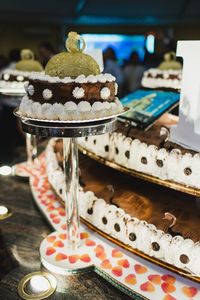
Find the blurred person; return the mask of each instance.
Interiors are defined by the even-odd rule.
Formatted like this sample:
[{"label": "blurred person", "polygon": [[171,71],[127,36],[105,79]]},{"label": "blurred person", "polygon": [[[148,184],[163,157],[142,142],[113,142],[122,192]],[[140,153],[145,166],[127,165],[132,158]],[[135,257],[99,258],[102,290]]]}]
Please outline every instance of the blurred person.
[{"label": "blurred person", "polygon": [[118,85],[118,95],[120,96],[122,92],[124,80],[123,72],[119,65],[117,63],[117,59],[115,50],[111,47],[109,47],[103,52],[104,68],[104,73],[109,73],[113,75],[116,79],[116,81]]},{"label": "blurred person", "polygon": [[21,49],[15,48],[16,49],[11,49],[8,55],[9,62],[8,67],[10,69],[15,69],[15,67],[17,62],[20,61],[21,57],[20,52],[21,54]]},{"label": "blurred person", "polygon": [[130,55],[128,62],[125,66],[124,69],[125,85],[126,93],[129,93],[137,89],[141,86],[141,81],[144,70],[144,66],[141,64],[138,53],[135,51],[133,51]]},{"label": "blurred person", "polygon": [[39,59],[41,63],[43,66],[44,67],[45,67],[50,58],[56,54],[56,53],[53,46],[49,43],[47,42],[43,42],[45,43],[40,44],[38,50],[39,55]]}]

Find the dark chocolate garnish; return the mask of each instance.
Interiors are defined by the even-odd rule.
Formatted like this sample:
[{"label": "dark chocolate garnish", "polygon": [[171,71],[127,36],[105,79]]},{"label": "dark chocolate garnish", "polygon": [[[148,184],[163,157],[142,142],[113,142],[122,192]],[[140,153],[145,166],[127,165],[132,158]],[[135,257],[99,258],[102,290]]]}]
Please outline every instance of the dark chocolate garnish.
[{"label": "dark chocolate garnish", "polygon": [[191,175],[192,171],[191,168],[187,167],[184,169],[184,174],[188,176]]},{"label": "dark chocolate garnish", "polygon": [[118,148],[116,146],[115,148],[115,153],[118,154],[119,152]]},{"label": "dark chocolate garnish", "polygon": [[62,188],[60,188],[59,191],[60,194],[62,194]]},{"label": "dark chocolate garnish", "polygon": [[128,149],[125,153],[125,155],[127,158],[128,160],[130,157],[130,151]]},{"label": "dark chocolate garnish", "polygon": [[93,208],[89,208],[87,211],[88,214],[91,215],[93,214]]},{"label": "dark chocolate garnish", "polygon": [[102,220],[103,224],[105,224],[106,226],[107,222],[108,222],[106,217],[103,217]]},{"label": "dark chocolate garnish", "polygon": [[96,139],[93,141],[94,145],[96,144]]},{"label": "dark chocolate garnish", "polygon": [[135,233],[131,232],[129,235],[129,240],[131,241],[135,241],[136,240],[136,236]]},{"label": "dark chocolate garnish", "polygon": [[162,160],[157,159],[156,162],[157,166],[161,168],[164,166],[162,165],[164,165]]},{"label": "dark chocolate garnish", "polygon": [[105,151],[108,152],[109,152],[109,146],[107,144],[105,147]]},{"label": "dark chocolate garnish", "polygon": [[85,137],[85,141],[88,141],[88,137]]},{"label": "dark chocolate garnish", "polygon": [[184,254],[180,255],[180,258],[179,258],[182,263],[184,264],[188,264],[189,262],[190,261],[188,256]]},{"label": "dark chocolate garnish", "polygon": [[117,222],[114,226],[114,228],[116,232],[120,232],[120,227],[118,223]]},{"label": "dark chocolate garnish", "polygon": [[147,158],[146,157],[142,157],[141,160],[141,161],[143,164],[147,164]]},{"label": "dark chocolate garnish", "polygon": [[155,251],[159,251],[160,250],[160,246],[157,242],[153,242],[152,245],[152,249]]}]

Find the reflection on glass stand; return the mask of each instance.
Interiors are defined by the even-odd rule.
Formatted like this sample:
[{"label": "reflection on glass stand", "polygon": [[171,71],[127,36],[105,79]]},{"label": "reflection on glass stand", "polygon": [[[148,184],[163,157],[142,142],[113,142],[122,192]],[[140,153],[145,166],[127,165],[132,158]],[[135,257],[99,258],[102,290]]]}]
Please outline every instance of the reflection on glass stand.
[{"label": "reflection on glass stand", "polygon": [[37,140],[36,135],[33,135],[29,133],[26,133],[26,147],[27,157],[27,161],[22,162],[17,164],[12,167],[13,172],[12,170],[13,175],[18,177],[25,178],[29,178],[30,176],[29,168],[26,168],[34,164],[34,161],[37,156]]},{"label": "reflection on glass stand", "polygon": [[26,133],[26,145],[27,159],[27,163],[32,164],[33,164],[35,159],[37,156],[37,143],[36,136],[28,133]]},{"label": "reflection on glass stand", "polygon": [[79,223],[78,202],[79,184],[78,149],[77,138],[69,138],[71,139],[63,138],[63,163],[65,178],[65,200],[66,218],[67,226],[68,248],[72,249],[76,249],[79,245]]}]

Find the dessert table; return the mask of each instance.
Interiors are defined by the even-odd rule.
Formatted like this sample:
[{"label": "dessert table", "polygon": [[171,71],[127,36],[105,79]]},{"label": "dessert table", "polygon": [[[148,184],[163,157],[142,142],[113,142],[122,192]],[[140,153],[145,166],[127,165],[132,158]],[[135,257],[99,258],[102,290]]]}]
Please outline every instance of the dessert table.
[{"label": "dessert table", "polygon": [[[31,272],[40,270],[39,246],[41,242],[52,230],[33,202],[32,195],[28,183],[11,177],[1,177],[0,182],[0,204],[9,208],[14,213],[11,217],[0,222],[0,299],[11,300],[20,299],[17,293],[17,287],[19,282],[22,277]],[[93,272],[85,274],[66,276],[60,276],[56,275],[58,282],[58,287],[56,292],[47,299],[68,299],[73,300],[78,299],[97,300],[112,299],[131,299]],[[25,158],[25,150],[23,154]]]}]

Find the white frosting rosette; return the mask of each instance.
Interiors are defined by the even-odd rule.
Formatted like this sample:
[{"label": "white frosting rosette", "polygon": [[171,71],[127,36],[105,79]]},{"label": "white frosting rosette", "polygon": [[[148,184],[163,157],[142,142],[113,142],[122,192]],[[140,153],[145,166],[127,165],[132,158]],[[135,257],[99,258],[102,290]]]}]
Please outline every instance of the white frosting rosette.
[{"label": "white frosting rosette", "polygon": [[127,226],[125,227],[127,227],[126,231],[125,242],[129,245],[134,248],[136,248],[137,242],[137,238],[135,230],[135,228],[139,221],[137,218],[132,218],[134,217],[130,218],[127,222]]},{"label": "white frosting rosette", "polygon": [[146,172],[146,170],[148,167],[149,162],[147,156],[147,151],[148,147],[147,144],[142,142],[143,143],[140,143],[138,147],[137,152],[135,150],[135,154],[138,155],[138,160],[136,166],[136,170],[140,172]]},{"label": "white frosting rosette", "polygon": [[156,257],[157,258],[163,258],[164,256],[164,252],[165,250],[166,249],[162,248],[162,246],[160,242],[161,238],[165,235],[163,231],[161,230],[153,230],[151,237],[151,241],[150,239],[151,245],[151,249],[149,255],[152,256]]},{"label": "white frosting rosette", "polygon": [[173,237],[170,245],[168,249],[166,249],[165,254],[165,259],[168,263],[175,264],[175,253],[177,253],[179,248],[180,248],[182,243],[183,243],[184,239],[182,236],[176,236],[174,237]]},{"label": "white frosting rosette", "polygon": [[151,241],[152,229],[150,225],[145,221],[140,221],[136,224],[135,229],[135,233],[137,237],[136,241],[136,245],[137,249],[138,249],[143,252],[147,254],[149,254],[150,248],[151,243],[149,242]]},{"label": "white frosting rosette", "polygon": [[113,233],[113,229],[114,221],[113,219],[116,211],[117,211],[117,207],[114,205],[109,205],[105,207],[104,213],[101,220],[101,229],[109,234],[111,234]]},{"label": "white frosting rosette", "polygon": [[96,153],[99,156],[105,158],[109,158],[110,146],[110,134],[108,133],[105,134],[100,136],[97,136]]},{"label": "white frosting rosette", "polygon": [[114,141],[115,152],[114,153],[114,160],[117,164],[121,165],[125,165],[122,163],[124,162],[126,158],[124,152],[125,148],[124,150],[124,142],[126,138],[123,134],[119,133],[118,133],[117,137]]},{"label": "white frosting rosette", "polygon": [[110,134],[109,133],[110,139],[109,147],[108,160],[110,161],[114,161],[115,151],[116,153],[115,148],[115,144],[118,138],[119,133],[115,132],[114,132]]},{"label": "white frosting rosette", "polygon": [[200,274],[200,242],[199,242],[195,244],[193,248],[192,246],[191,253],[190,253],[191,255],[191,259],[189,263],[189,267],[192,272],[199,276]]},{"label": "white frosting rosette", "polygon": [[169,180],[177,180],[177,173],[178,172],[174,171],[179,169],[180,162],[182,157],[181,151],[178,149],[173,149],[169,154],[167,160],[167,176]]},{"label": "white frosting rosette", "polygon": [[156,161],[154,171],[154,176],[155,176],[164,180],[168,179],[167,178],[167,161],[169,154],[167,150],[163,148],[162,148],[157,151]]},{"label": "white frosting rosette", "polygon": [[125,211],[119,208],[115,211],[113,218],[112,219],[113,223],[113,227],[112,231],[113,233],[112,235],[118,239],[120,240],[123,239],[126,233],[126,226],[127,222],[130,217],[123,212]]},{"label": "white frosting rosette", "polygon": [[128,162],[130,158],[130,147],[132,140],[131,138],[128,138],[124,136],[125,135],[119,133],[117,138],[115,141],[115,148],[114,159],[117,164],[127,167],[128,166]]},{"label": "white frosting rosette", "polygon": [[107,206],[108,206],[105,201],[104,199],[98,199],[98,201],[95,201],[94,205],[93,206],[93,225],[94,225],[99,228],[100,228],[104,227],[102,225],[102,218],[104,215],[104,211]]},{"label": "white frosting rosette", "polygon": [[171,244],[172,238],[173,237],[169,234],[165,234],[163,235],[162,235],[159,242],[160,246],[160,250],[163,251],[161,259],[164,259],[165,257],[165,252],[167,252]]},{"label": "white frosting rosette", "polygon": [[194,186],[193,185],[193,179],[191,175],[192,175],[192,155],[189,153],[185,153],[180,161],[179,167],[177,171],[177,177],[180,183],[183,183]]},{"label": "white frosting rosette", "polygon": [[140,171],[138,170],[140,170],[140,166],[141,164],[139,160],[141,159],[140,152],[140,147],[141,143],[139,139],[134,139],[131,144],[130,149],[130,158],[128,166],[131,169]]},{"label": "white frosting rosette", "polygon": [[200,188],[200,154],[198,153],[197,153],[192,157],[191,166],[192,173],[191,175],[191,179],[192,183],[195,187]]},{"label": "white frosting rosette", "polygon": [[114,236],[119,240],[123,242],[125,242],[125,240],[127,229],[127,224],[130,219],[131,219],[130,215],[124,213],[124,210],[123,213],[119,216],[118,220],[119,219],[116,223],[117,224],[119,224],[120,230],[121,231],[116,231],[116,228],[114,228],[115,230]]},{"label": "white frosting rosette", "polygon": [[81,217],[82,217],[90,222],[91,221],[92,223],[93,217],[93,213],[91,213],[91,212],[93,208],[94,203],[97,199],[93,192],[89,191],[88,191],[84,193],[82,193],[82,198],[78,201],[81,203],[80,208],[80,213]]},{"label": "white frosting rosette", "polygon": [[176,267],[183,268],[188,268],[189,264],[190,266],[191,256],[192,250],[194,246],[194,242],[190,239],[185,239],[178,249],[177,253],[175,253],[175,257],[174,262]]}]

